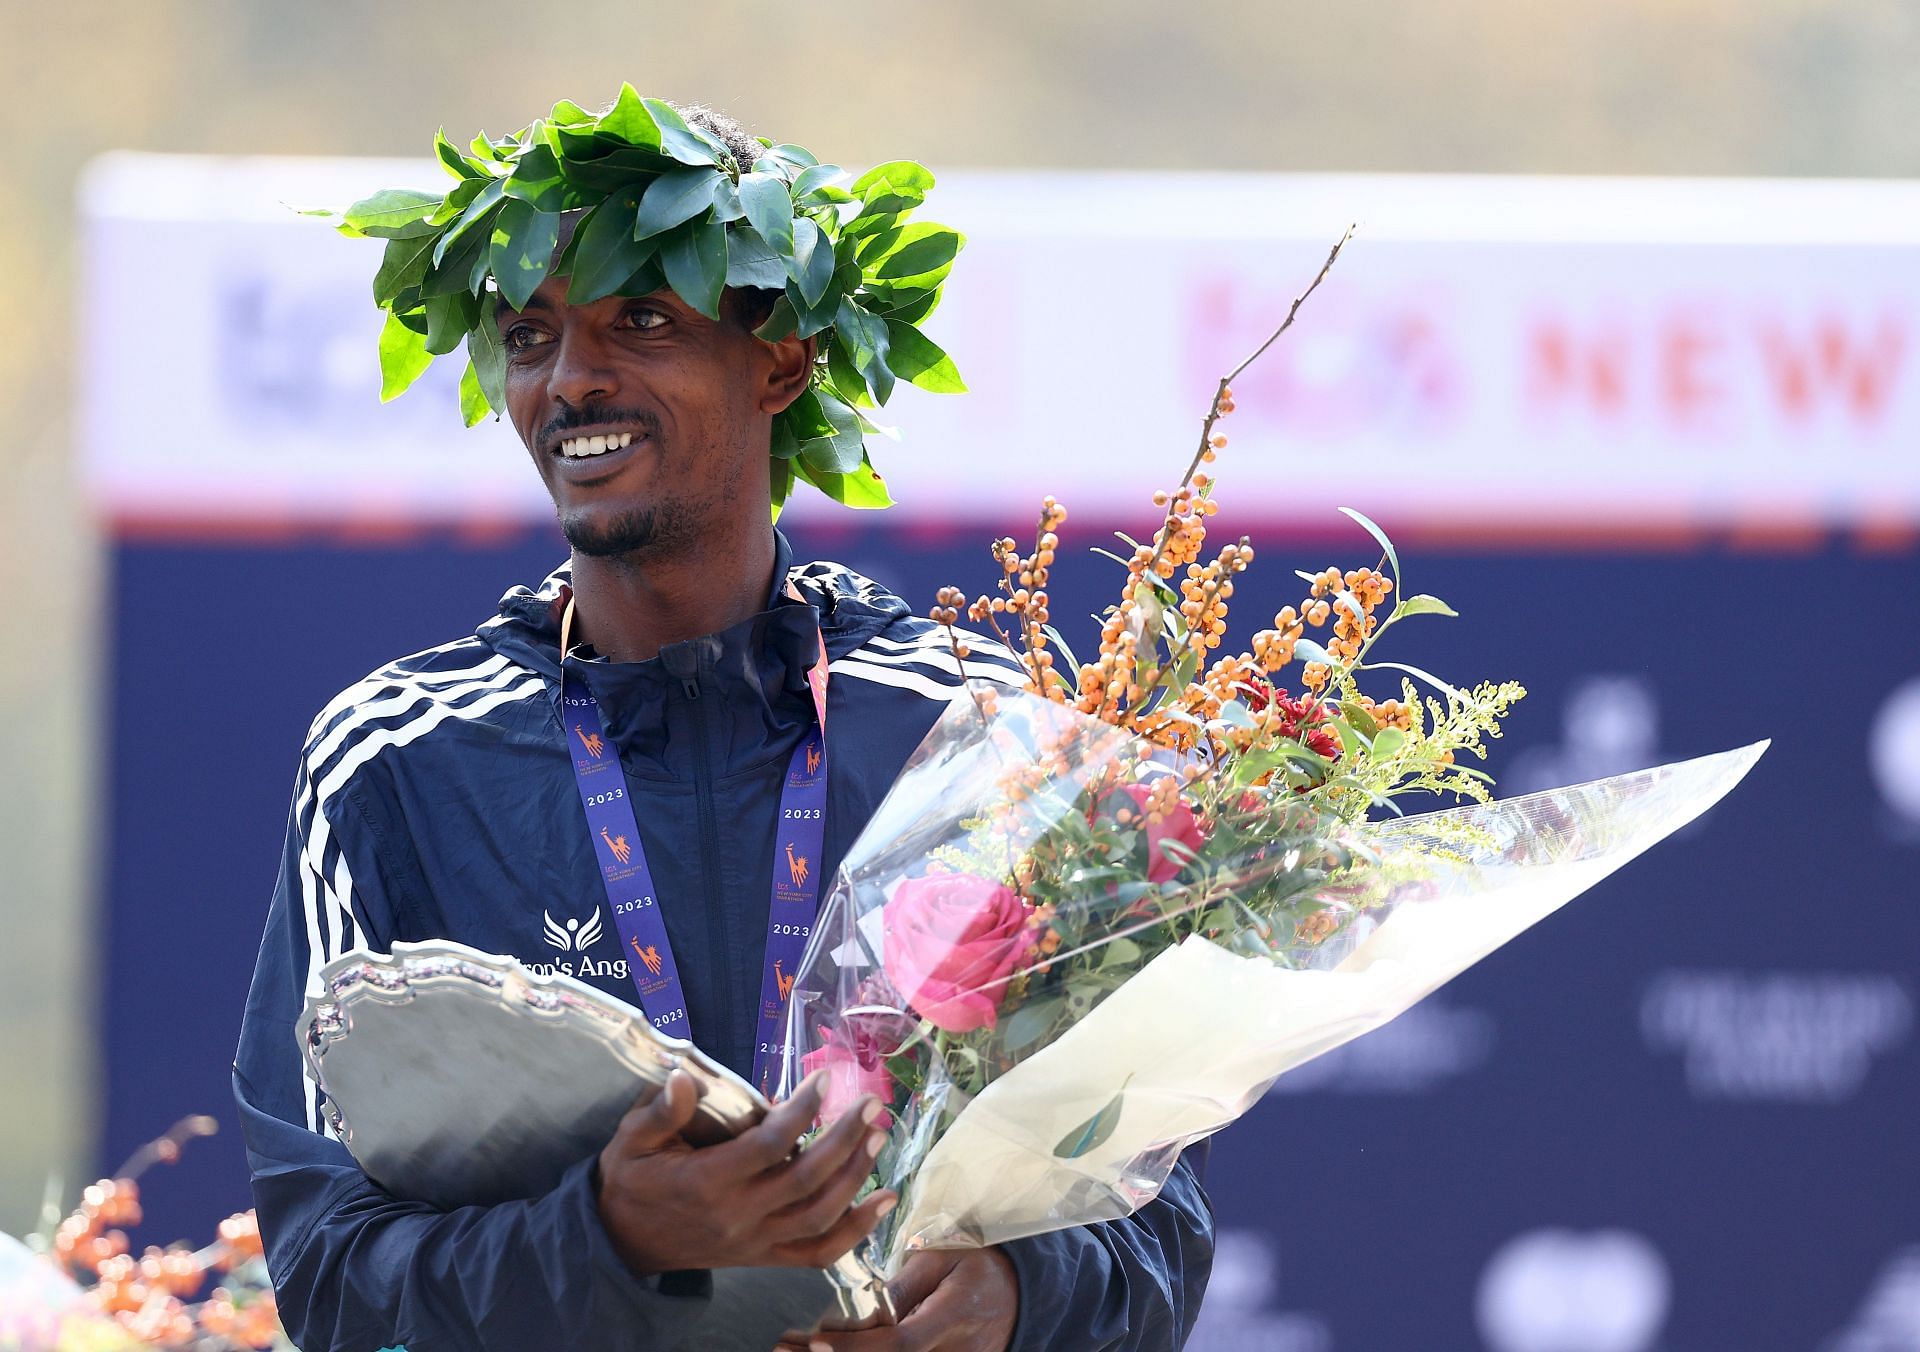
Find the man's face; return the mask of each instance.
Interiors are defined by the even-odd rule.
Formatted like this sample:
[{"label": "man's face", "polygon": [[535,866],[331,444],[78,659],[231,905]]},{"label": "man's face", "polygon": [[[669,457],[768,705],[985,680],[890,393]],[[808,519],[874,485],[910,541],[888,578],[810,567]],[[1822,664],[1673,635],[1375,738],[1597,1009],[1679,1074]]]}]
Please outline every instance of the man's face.
[{"label": "man's face", "polygon": [[614,296],[579,306],[566,303],[567,277],[545,280],[521,312],[500,307],[499,326],[507,355],[507,411],[551,494],[563,531],[576,551],[594,555],[656,556],[694,549],[715,526],[739,518],[747,506],[763,514],[769,499],[768,448],[771,419],[806,389],[811,344],[761,342],[731,316],[731,295],[720,322],[706,319],[668,289],[641,298]]}]

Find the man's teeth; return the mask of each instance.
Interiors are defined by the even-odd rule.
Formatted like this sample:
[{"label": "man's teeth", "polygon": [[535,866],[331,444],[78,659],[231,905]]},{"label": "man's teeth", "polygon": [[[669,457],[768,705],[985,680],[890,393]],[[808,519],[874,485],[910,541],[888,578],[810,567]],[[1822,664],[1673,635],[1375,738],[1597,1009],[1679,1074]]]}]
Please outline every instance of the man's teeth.
[{"label": "man's teeth", "polygon": [[560,452],[565,456],[578,458],[590,456],[625,447],[633,440],[633,433],[622,433],[608,436],[583,437],[564,440],[560,445]]}]

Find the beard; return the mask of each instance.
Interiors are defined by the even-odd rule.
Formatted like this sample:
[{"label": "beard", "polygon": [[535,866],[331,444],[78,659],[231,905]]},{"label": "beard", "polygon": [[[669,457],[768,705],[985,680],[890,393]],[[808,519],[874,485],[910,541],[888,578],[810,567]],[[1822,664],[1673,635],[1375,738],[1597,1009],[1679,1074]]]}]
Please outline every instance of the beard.
[{"label": "beard", "polygon": [[690,537],[683,514],[671,505],[650,506],[627,509],[610,515],[584,512],[562,514],[558,520],[563,534],[574,551],[583,555],[605,558],[630,558],[636,562],[664,553],[673,552]]}]

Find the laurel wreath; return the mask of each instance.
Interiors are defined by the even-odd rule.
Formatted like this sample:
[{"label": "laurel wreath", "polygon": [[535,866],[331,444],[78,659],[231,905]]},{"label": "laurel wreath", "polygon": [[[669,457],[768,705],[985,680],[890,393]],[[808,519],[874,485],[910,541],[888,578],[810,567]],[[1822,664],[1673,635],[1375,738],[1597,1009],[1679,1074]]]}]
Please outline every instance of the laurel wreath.
[{"label": "laurel wreath", "polygon": [[[870,416],[903,381],[940,394],[966,390],[952,359],[917,327],[934,309],[964,237],[943,225],[908,220],[935,182],[932,173],[912,160],[883,163],[855,179],[796,145],[759,141],[765,153],[743,167],[722,142],[669,106],[623,85],[617,100],[597,114],[567,100],[511,137],[476,136],[465,153],[438,132],[435,153],[455,183],[443,196],[412,189],[384,189],[336,215],[342,234],[388,241],[372,290],[386,317],[379,344],[383,402],[402,394],[438,356],[467,348],[459,401],[467,426],[504,412],[506,357],[489,293],[518,310],[549,274],[569,276],[569,304],[671,288],[686,304],[717,321],[725,288],[758,288],[781,293],[758,337],[815,337],[817,355],[808,391],[774,420],[770,446],[775,516],[798,480],[851,507],[882,508],[893,502],[866,449],[867,434],[894,435]],[[556,257],[563,213],[582,212],[568,246]]]}]

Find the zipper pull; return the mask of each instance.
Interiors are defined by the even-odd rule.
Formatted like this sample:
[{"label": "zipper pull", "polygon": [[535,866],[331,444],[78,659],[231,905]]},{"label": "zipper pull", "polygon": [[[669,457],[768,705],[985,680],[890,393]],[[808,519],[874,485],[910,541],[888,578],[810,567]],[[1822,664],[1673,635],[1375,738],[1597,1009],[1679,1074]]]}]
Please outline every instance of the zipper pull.
[{"label": "zipper pull", "polygon": [[669,674],[679,679],[686,698],[692,702],[700,697],[698,677],[698,657],[687,645],[674,645],[661,651],[661,659]]}]

